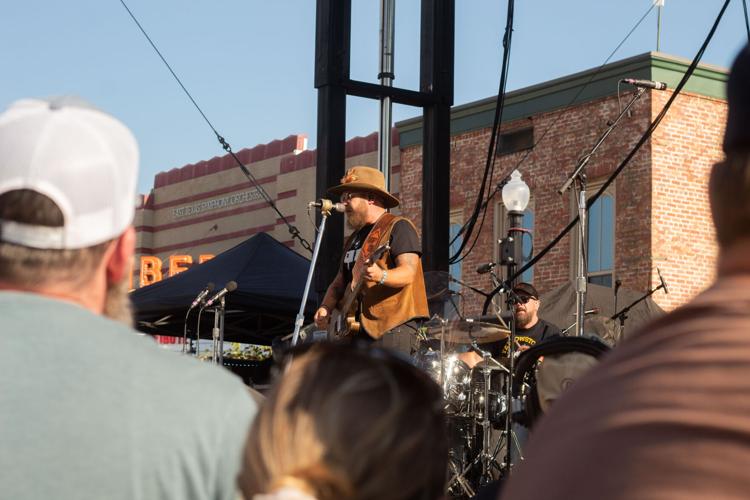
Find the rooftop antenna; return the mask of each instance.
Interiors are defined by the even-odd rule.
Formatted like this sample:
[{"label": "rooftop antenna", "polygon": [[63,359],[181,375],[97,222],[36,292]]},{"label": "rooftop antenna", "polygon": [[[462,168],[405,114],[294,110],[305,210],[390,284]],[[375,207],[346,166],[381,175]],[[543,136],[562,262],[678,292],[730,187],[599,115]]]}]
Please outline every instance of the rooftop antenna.
[{"label": "rooftop antenna", "polygon": [[660,40],[661,22],[661,18],[662,10],[664,6],[665,0],[653,0],[653,5],[658,7],[657,14],[657,28],[656,47],[656,51],[659,52],[660,50]]}]

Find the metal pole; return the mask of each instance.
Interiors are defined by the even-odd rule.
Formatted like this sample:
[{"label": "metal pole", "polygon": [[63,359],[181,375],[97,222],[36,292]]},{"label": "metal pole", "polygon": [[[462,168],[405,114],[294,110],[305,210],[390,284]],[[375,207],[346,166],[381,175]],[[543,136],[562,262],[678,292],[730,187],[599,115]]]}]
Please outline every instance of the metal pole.
[{"label": "metal pole", "polygon": [[576,284],[576,309],[577,313],[576,320],[575,336],[583,337],[584,331],[584,316],[587,287],[587,273],[585,256],[586,234],[586,193],[585,180],[582,173],[579,179],[581,184],[581,188],[578,203],[579,224],[578,245],[578,264]]},{"label": "metal pole", "polygon": [[[504,464],[504,477],[508,477],[512,472],[513,419],[514,405],[512,389],[515,367],[515,355],[517,323],[515,317],[515,306],[517,295],[512,291],[519,279],[516,279],[508,283],[509,289],[507,298],[508,308],[512,312],[510,326],[510,334],[508,338],[508,379],[506,383],[506,399],[508,403],[508,408],[505,417],[506,446]],[[515,211],[508,211],[510,229],[507,237],[513,241],[504,243],[511,246],[502,253],[510,258],[505,262],[508,277],[514,277],[517,265],[522,259],[521,237],[523,233],[517,230],[522,227],[523,213]],[[519,446],[519,456],[522,454]]]},{"label": "metal pole", "polygon": [[661,23],[662,5],[664,4],[658,4],[657,17],[657,32],[656,47],[656,51],[659,52],[660,50],[660,33]]},{"label": "metal pole", "polygon": [[[392,87],[394,76],[394,50],[395,28],[395,0],[381,0],[380,53],[379,79],[382,86]],[[390,191],[391,143],[392,103],[389,96],[380,98],[380,124],[378,140],[378,169],[384,173],[386,190]]]},{"label": "metal pole", "polygon": [[295,327],[292,340],[292,347],[297,344],[301,327],[304,321],[304,312],[308,296],[321,243],[324,233],[327,219],[331,212],[325,208],[321,210],[321,222],[315,242],[314,249],[307,277],[302,300],[295,322]]}]

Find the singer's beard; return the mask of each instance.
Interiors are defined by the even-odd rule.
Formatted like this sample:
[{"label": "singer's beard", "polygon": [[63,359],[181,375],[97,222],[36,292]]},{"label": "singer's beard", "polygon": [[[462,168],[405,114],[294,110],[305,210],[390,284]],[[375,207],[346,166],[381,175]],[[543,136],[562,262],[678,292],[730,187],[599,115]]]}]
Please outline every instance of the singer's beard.
[{"label": "singer's beard", "polygon": [[106,292],[105,304],[103,314],[109,318],[122,323],[132,328],[134,325],[130,298],[128,292],[128,284],[127,280],[122,280],[121,282],[108,285]]},{"label": "singer's beard", "polygon": [[357,230],[364,226],[364,215],[363,215],[353,210],[346,213],[346,221],[350,228]]}]

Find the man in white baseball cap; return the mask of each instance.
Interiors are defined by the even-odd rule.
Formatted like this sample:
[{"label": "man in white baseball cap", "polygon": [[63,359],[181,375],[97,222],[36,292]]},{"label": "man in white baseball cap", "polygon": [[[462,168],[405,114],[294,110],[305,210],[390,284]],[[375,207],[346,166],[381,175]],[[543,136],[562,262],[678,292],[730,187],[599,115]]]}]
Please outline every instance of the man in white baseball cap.
[{"label": "man in white baseball cap", "polygon": [[105,113],[70,99],[51,100],[21,100],[0,115],[0,444],[0,490],[6,498],[118,498],[233,499],[246,437],[256,406],[241,381],[225,371],[159,349],[150,339],[139,337],[131,327],[126,285],[136,237],[132,225],[139,154],[135,138],[123,124]]}]

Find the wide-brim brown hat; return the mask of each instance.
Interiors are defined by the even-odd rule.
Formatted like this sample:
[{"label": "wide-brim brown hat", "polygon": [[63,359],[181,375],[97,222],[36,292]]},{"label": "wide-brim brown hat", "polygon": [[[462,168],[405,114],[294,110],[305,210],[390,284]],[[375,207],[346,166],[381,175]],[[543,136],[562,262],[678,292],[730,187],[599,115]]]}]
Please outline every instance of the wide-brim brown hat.
[{"label": "wide-brim brown hat", "polygon": [[382,198],[383,202],[385,208],[392,208],[398,206],[400,202],[397,198],[388,193],[385,188],[385,181],[383,173],[374,168],[363,166],[356,166],[349,169],[341,180],[341,184],[328,189],[328,193],[332,195],[339,195],[347,191],[362,191],[375,193]]}]

